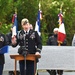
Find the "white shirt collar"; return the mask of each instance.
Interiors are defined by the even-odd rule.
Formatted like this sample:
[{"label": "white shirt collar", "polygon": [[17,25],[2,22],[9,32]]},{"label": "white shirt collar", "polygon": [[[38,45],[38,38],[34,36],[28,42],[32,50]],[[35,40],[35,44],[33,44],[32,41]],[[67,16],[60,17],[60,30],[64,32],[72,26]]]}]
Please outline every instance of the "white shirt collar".
[{"label": "white shirt collar", "polygon": [[27,31],[24,30],[25,34],[27,32],[28,35],[29,31],[30,30]]}]

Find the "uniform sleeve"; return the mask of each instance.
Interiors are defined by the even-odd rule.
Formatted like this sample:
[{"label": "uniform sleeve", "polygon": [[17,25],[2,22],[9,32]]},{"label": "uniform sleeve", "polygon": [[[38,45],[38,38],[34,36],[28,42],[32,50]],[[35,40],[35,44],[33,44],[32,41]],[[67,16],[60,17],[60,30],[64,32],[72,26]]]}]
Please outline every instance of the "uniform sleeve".
[{"label": "uniform sleeve", "polygon": [[67,41],[66,38],[62,44],[60,45],[65,46],[67,45]]},{"label": "uniform sleeve", "polygon": [[10,32],[5,35],[6,39],[7,45],[11,45],[11,39],[12,33]]},{"label": "uniform sleeve", "polygon": [[6,39],[6,37],[3,33],[4,41],[4,46],[7,45],[8,45]]},{"label": "uniform sleeve", "polygon": [[36,45],[37,47],[36,52],[41,52],[42,48],[42,40],[40,39],[42,39],[35,30],[35,34],[36,38],[35,37],[36,41]]},{"label": "uniform sleeve", "polygon": [[51,37],[49,37],[47,41],[47,45],[51,45]]},{"label": "uniform sleeve", "polygon": [[4,39],[2,46],[3,44],[3,46],[8,45],[6,39],[6,37],[3,33],[2,35]]},{"label": "uniform sleeve", "polygon": [[19,42],[19,37],[18,39],[19,33],[17,33],[16,37],[15,35],[16,39],[16,44],[12,44],[11,42],[11,46],[13,47],[16,47],[17,46]]},{"label": "uniform sleeve", "polygon": [[17,46],[19,41],[17,35],[16,36],[16,44],[12,45],[14,44],[10,44],[13,46],[11,47],[16,47]]}]

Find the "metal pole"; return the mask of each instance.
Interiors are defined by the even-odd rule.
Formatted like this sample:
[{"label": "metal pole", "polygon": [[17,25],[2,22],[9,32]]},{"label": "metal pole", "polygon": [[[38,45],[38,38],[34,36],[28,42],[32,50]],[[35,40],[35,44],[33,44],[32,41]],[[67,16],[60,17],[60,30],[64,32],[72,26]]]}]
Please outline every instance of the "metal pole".
[{"label": "metal pole", "polygon": [[[25,61],[25,66],[24,66],[24,75],[26,75],[26,55],[27,53],[24,54],[24,61]],[[24,34],[24,45],[26,47],[26,42],[25,41],[26,34]],[[26,52],[26,51],[25,51]]]}]

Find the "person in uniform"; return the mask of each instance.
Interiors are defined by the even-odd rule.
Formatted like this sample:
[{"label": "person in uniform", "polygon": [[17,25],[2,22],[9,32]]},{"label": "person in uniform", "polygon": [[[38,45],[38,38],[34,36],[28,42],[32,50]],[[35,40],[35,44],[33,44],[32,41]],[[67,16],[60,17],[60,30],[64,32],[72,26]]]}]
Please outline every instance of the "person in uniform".
[{"label": "person in uniform", "polygon": [[33,30],[33,27],[31,23],[29,27],[29,28]]},{"label": "person in uniform", "polygon": [[[47,45],[52,46],[58,46],[57,35],[58,37],[58,28],[54,28],[53,33],[55,33],[51,36],[49,38],[47,42]],[[58,72],[58,75],[62,75],[63,74],[63,70],[56,70],[58,71],[54,70],[47,70],[47,72],[51,75],[56,75]],[[61,46],[66,46],[67,43],[66,38],[63,43],[62,42]]]},{"label": "person in uniform", "polygon": [[3,73],[3,70],[5,62],[5,60],[4,53],[1,53],[1,48],[2,48],[7,45],[6,38],[4,34],[0,33],[0,75],[4,74]]},{"label": "person in uniform", "polygon": [[[40,53],[42,49],[42,44],[39,36],[37,32],[38,31],[35,31],[31,29],[30,28],[30,24],[28,19],[27,18],[23,18],[25,19],[22,19],[21,24],[23,29],[18,32],[17,37],[11,40],[12,42],[12,46],[15,47],[18,45],[21,47],[18,49],[18,53],[23,55],[24,57],[25,55],[26,54],[31,54],[40,55]],[[26,60],[26,66],[25,64],[25,60],[21,60],[19,61],[20,71],[21,75],[24,75],[25,72],[26,74],[27,75],[34,75],[34,62],[32,61]],[[25,71],[25,65],[26,67],[26,73]]]}]

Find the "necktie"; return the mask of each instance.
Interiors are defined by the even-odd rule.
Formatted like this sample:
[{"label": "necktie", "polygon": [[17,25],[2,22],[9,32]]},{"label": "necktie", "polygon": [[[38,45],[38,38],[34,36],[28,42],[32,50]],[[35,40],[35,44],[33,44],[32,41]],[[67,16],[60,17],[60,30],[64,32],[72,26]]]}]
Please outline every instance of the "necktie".
[{"label": "necktie", "polygon": [[26,36],[28,34],[26,30]]}]

